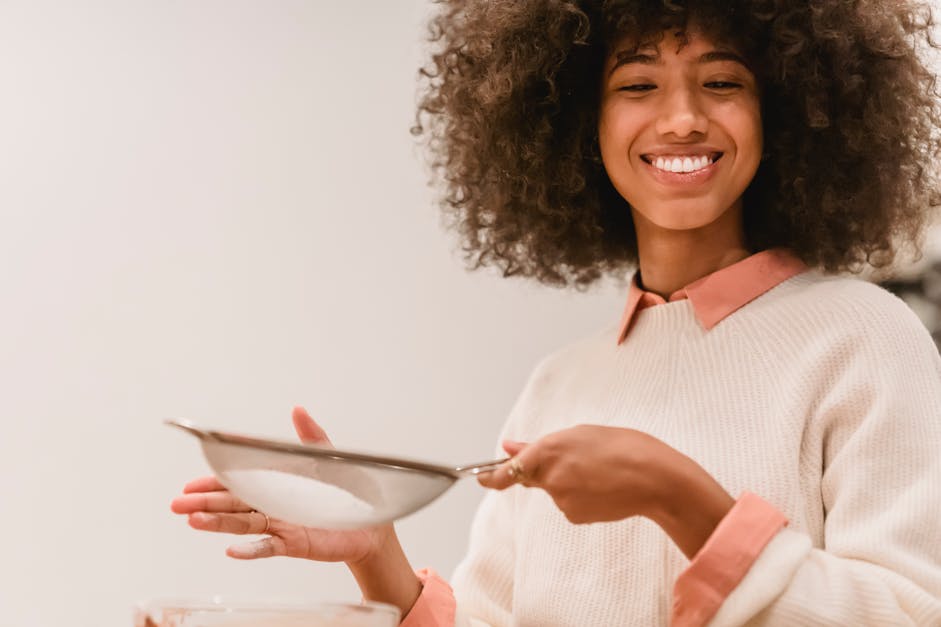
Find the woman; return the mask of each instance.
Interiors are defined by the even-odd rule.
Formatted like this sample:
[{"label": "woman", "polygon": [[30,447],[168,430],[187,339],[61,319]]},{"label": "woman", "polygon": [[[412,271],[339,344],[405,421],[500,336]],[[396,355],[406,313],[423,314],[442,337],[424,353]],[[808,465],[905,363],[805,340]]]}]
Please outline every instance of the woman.
[{"label": "woman", "polygon": [[[622,322],[552,354],[537,367],[502,431],[503,447],[514,459],[480,481],[490,491],[475,518],[469,551],[449,584],[430,571],[413,571],[391,527],[339,533],[300,528],[253,513],[209,477],[190,483],[172,506],[200,530],[269,534],[265,540],[228,551],[239,559],[283,555],[346,562],[367,598],[400,606],[406,625],[652,625],[941,624],[941,540],[935,530],[941,506],[941,362],[927,332],[901,302],[879,288],[836,272],[892,262],[899,240],[916,238],[928,207],[937,204],[938,113],[932,76],[916,55],[913,43],[927,34],[931,19],[912,2],[775,1],[655,2],[550,0],[450,1],[433,23],[434,54],[415,132],[425,135],[446,191],[443,200],[475,265],[491,265],[550,284],[584,286],[604,275],[636,267]],[[299,408],[294,423],[304,441],[326,441],[326,434]]]}]

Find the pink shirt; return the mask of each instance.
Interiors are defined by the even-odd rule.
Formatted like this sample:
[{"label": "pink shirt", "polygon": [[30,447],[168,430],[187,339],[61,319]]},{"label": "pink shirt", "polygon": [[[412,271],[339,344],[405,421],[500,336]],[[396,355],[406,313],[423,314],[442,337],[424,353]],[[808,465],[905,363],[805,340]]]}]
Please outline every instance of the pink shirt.
[{"label": "pink shirt", "polygon": [[621,320],[618,344],[623,343],[637,314],[647,307],[686,299],[690,300],[697,318],[705,330],[710,330],[726,317],[787,279],[806,270],[805,264],[785,249],[772,249],[754,254],[745,259],[703,277],[670,295],[668,302],[656,293],[644,291],[638,284],[638,274],[634,275],[624,313]]},{"label": "pink shirt", "polygon": [[[705,625],[718,610],[724,600],[738,584],[766,545],[788,523],[784,515],[757,495],[745,491],[674,583],[671,625],[678,627]],[[689,298],[698,320],[705,330],[710,330],[728,316],[787,279],[806,270],[806,265],[787,250],[774,249],[760,252],[697,280],[666,298],[640,288],[637,273],[632,281],[618,336],[618,345],[628,340],[633,322],[645,308]],[[433,571],[423,570],[417,573],[423,584],[422,593],[402,623],[403,627],[441,627],[453,625],[456,605],[451,587]]]}]

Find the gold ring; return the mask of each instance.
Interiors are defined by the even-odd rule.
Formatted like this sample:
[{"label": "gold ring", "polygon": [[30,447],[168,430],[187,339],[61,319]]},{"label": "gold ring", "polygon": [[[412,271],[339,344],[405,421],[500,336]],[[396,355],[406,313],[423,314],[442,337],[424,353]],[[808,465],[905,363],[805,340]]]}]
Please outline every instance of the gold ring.
[{"label": "gold ring", "polygon": [[517,458],[514,458],[509,461],[509,466],[507,471],[508,476],[518,482],[522,481],[525,476],[525,471],[522,465]]},{"label": "gold ring", "polygon": [[264,516],[265,520],[265,526],[263,530],[259,534],[267,534],[269,530],[270,526],[270,519],[268,515],[263,512],[258,511],[253,509],[250,513],[255,514],[260,514]]}]

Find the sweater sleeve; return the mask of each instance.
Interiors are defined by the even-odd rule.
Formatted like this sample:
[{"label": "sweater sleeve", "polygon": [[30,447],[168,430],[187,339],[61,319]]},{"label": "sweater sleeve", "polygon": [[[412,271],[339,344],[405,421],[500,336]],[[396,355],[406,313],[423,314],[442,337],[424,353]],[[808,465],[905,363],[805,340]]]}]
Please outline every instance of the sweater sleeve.
[{"label": "sweater sleeve", "polygon": [[805,436],[819,440],[824,455],[820,488],[825,519],[822,547],[814,547],[810,536],[790,528],[783,528],[771,539],[708,624],[714,627],[746,625],[941,625],[941,541],[936,528],[941,515],[941,357],[924,328],[912,316],[900,321],[887,336],[849,344],[849,357],[834,355],[834,361],[847,364],[827,387]]},{"label": "sweater sleeve", "polygon": [[787,522],[783,514],[773,506],[754,494],[745,491],[675,582],[671,624],[675,627],[700,626],[713,616],[726,598],[744,577],[767,544]]}]

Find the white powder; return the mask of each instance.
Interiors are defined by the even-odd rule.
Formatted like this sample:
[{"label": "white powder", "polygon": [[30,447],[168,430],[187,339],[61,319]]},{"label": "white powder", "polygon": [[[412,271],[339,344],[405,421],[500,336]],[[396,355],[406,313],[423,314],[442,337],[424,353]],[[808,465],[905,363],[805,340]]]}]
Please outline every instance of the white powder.
[{"label": "white powder", "polygon": [[330,528],[353,528],[374,525],[377,521],[377,511],[372,505],[349,492],[334,485],[310,478],[275,470],[263,469],[242,469],[226,471],[220,478],[235,495],[250,505],[274,518],[295,524],[311,527]]}]

